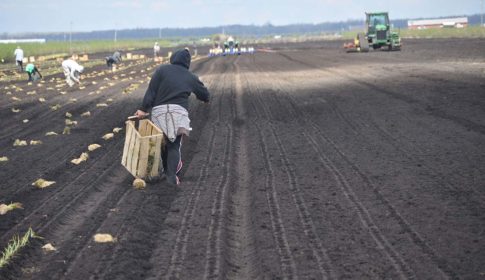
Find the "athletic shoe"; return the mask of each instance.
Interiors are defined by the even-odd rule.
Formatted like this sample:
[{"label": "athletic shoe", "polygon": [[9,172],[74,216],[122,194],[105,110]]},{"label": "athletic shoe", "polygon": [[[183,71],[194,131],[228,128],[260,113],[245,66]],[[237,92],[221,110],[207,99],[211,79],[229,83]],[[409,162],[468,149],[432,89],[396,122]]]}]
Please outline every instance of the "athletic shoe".
[{"label": "athletic shoe", "polygon": [[171,181],[167,176],[167,180],[166,183],[168,186],[175,187],[180,185],[180,181],[178,177],[179,176],[175,176],[175,183],[172,179]]}]

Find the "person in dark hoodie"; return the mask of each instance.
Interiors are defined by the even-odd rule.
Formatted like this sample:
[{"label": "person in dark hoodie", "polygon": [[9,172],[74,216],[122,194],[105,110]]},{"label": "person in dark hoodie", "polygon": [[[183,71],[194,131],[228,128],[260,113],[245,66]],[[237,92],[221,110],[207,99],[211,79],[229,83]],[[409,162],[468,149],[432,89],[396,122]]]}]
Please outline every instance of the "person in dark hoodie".
[{"label": "person in dark hoodie", "polygon": [[119,51],[115,51],[113,55],[105,58],[106,59],[106,63],[108,67],[108,68],[112,70],[113,66],[113,64],[117,64],[121,62],[122,60],[122,59],[121,55]]},{"label": "person in dark hoodie", "polygon": [[167,182],[171,185],[179,185],[180,181],[177,175],[182,168],[181,151],[180,151],[183,135],[188,136],[191,130],[189,116],[188,118],[189,96],[193,92],[198,99],[208,104],[210,95],[208,90],[196,75],[189,71],[191,56],[188,49],[183,49],[175,52],[170,58],[170,64],[159,66],[153,75],[147,89],[141,106],[134,115],[141,119],[148,115],[149,110],[151,109],[151,120],[164,132],[165,138],[162,156],[162,163],[164,175],[166,175]]}]

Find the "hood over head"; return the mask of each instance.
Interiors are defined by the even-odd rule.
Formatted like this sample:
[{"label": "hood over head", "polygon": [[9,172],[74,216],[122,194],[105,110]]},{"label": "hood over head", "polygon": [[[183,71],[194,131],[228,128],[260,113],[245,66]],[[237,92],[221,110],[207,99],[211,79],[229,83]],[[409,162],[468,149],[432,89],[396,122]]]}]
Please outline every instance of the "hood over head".
[{"label": "hood over head", "polygon": [[175,65],[179,65],[189,69],[191,60],[191,56],[188,50],[186,49],[180,49],[182,50],[178,50],[174,53],[172,55],[170,58],[170,63]]}]

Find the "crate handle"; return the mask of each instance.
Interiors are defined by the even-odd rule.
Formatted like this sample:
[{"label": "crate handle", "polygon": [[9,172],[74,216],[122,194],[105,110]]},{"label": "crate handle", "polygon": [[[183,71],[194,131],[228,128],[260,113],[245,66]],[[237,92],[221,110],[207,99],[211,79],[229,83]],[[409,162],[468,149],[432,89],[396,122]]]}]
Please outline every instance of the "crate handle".
[{"label": "crate handle", "polygon": [[[133,115],[134,116],[130,116],[126,119],[131,120],[136,120],[139,118],[137,116]],[[145,117],[148,116],[149,116],[149,114],[148,112],[145,116]]]}]

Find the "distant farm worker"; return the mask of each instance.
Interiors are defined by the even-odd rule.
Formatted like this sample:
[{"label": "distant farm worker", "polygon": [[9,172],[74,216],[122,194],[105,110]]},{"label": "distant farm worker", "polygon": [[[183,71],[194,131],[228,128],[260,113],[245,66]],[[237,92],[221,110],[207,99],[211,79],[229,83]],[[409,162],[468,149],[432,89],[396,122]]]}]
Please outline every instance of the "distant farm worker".
[{"label": "distant farm worker", "polygon": [[15,57],[16,61],[16,65],[19,67],[19,71],[22,72],[23,72],[23,63],[24,53],[20,46],[17,46],[16,50],[14,52]]},{"label": "distant farm worker", "polygon": [[84,67],[80,65],[75,61],[71,59],[69,59],[62,62],[62,68],[63,68],[66,79],[67,84],[71,87],[76,83],[80,84],[80,74],[84,72]]},{"label": "distant farm worker", "polygon": [[169,185],[179,185],[180,181],[177,175],[180,171],[182,167],[181,152],[181,147],[183,135],[188,136],[191,130],[188,112],[189,104],[189,97],[192,92],[195,93],[196,98],[206,103],[209,102],[210,93],[198,77],[189,71],[191,56],[187,48],[175,52],[170,58],[170,64],[159,66],[153,75],[146,91],[141,107],[135,114],[139,119],[147,116],[148,112],[151,108],[151,120],[164,132],[165,138],[165,147],[163,147],[162,158],[163,171]]},{"label": "distant farm worker", "polygon": [[115,51],[113,55],[108,57],[106,57],[106,61],[107,65],[111,70],[113,66],[113,64],[117,64],[121,62],[122,60],[122,59],[121,55],[119,51]]},{"label": "distant farm worker", "polygon": [[35,81],[43,77],[35,65],[31,63],[29,63],[25,68],[25,70],[27,73],[29,77],[28,81]]},{"label": "distant farm worker", "polygon": [[154,58],[157,58],[159,55],[160,51],[160,47],[158,42],[155,42],[154,49]]}]

